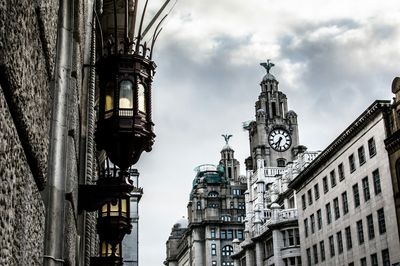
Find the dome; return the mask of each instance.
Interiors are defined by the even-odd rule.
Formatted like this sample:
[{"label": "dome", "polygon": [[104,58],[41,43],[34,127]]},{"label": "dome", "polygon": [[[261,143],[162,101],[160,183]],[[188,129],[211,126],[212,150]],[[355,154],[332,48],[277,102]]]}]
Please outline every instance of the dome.
[{"label": "dome", "polygon": [[270,208],[273,209],[280,209],[281,208],[279,204],[277,203],[272,203]]},{"label": "dome", "polygon": [[272,74],[268,73],[263,77],[263,81],[276,81],[276,79]]},{"label": "dome", "polygon": [[297,115],[293,110],[289,110],[286,115],[286,116],[290,117],[288,116],[297,117]]},{"label": "dome", "polygon": [[234,150],[228,145],[230,144],[226,144],[222,149],[222,151],[229,151],[227,150],[232,151]]},{"label": "dome", "polygon": [[188,226],[188,220],[184,217],[183,217],[177,221],[174,225],[174,228],[187,228]]}]

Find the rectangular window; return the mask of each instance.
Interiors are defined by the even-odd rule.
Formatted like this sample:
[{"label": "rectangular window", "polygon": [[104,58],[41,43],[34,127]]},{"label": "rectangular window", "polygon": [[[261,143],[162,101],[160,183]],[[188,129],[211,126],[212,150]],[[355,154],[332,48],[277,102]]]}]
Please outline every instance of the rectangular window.
[{"label": "rectangular window", "polygon": [[373,239],[375,236],[374,227],[373,218],[372,214],[371,214],[367,216],[367,220],[368,236],[369,240]]},{"label": "rectangular window", "polygon": [[340,219],[340,213],[339,202],[338,198],[335,198],[333,201],[334,205],[334,209],[335,219],[336,221],[339,217]]},{"label": "rectangular window", "polygon": [[343,252],[343,245],[342,232],[340,231],[338,232],[337,233],[337,240],[338,250],[338,254],[344,253]]},{"label": "rectangular window", "polygon": [[390,266],[390,261],[389,250],[387,249],[383,250],[382,251],[382,256],[383,266]]},{"label": "rectangular window", "polygon": [[320,241],[320,247],[321,257],[321,261],[325,261],[325,254],[324,241],[322,241],[324,240]]},{"label": "rectangular window", "polygon": [[327,220],[327,224],[330,224],[332,220],[331,210],[330,203],[329,203],[327,204],[326,205],[326,210]]},{"label": "rectangular window", "polygon": [[215,228],[211,228],[211,238],[214,239],[216,238],[216,229]]},{"label": "rectangular window", "polygon": [[360,265],[363,266],[367,266],[367,262],[365,257],[364,257],[360,259]]},{"label": "rectangular window", "polygon": [[362,146],[359,148],[358,149],[359,164],[360,166],[363,165],[366,161],[364,147],[365,146]]},{"label": "rectangular window", "polygon": [[347,265],[350,266],[354,266],[354,264],[355,263],[351,262]]},{"label": "rectangular window", "polygon": [[290,246],[294,246],[294,238],[293,229],[289,229],[288,232],[289,247]]},{"label": "rectangular window", "polygon": [[211,244],[211,255],[216,255],[216,244]]},{"label": "rectangular window", "polygon": [[304,219],[304,224],[305,236],[308,237],[308,219],[306,219],[308,218]]},{"label": "rectangular window", "polygon": [[315,231],[315,218],[313,213],[310,217],[311,227],[311,233],[314,233]]},{"label": "rectangular window", "polygon": [[315,245],[317,244],[313,245],[313,249],[314,263],[315,265],[318,264],[318,254],[317,245]]},{"label": "rectangular window", "polygon": [[217,266],[217,261],[212,261],[212,266]]},{"label": "rectangular window", "polygon": [[301,198],[302,198],[302,206],[303,210],[306,209],[306,199],[304,193]]},{"label": "rectangular window", "polygon": [[375,157],[376,151],[376,147],[374,138],[372,138],[368,140],[368,143],[369,155],[371,159],[374,155]]},{"label": "rectangular window", "polygon": [[350,226],[349,226],[345,228],[346,240],[347,250],[353,249],[352,248],[352,242],[351,231]]},{"label": "rectangular window", "polygon": [[323,185],[324,193],[326,194],[329,190],[327,178],[327,176],[323,177]]},{"label": "rectangular window", "polygon": [[377,254],[375,253],[371,255],[371,266],[378,266],[378,261]]},{"label": "rectangular window", "polygon": [[336,177],[335,172],[333,169],[330,173],[331,186],[332,188],[336,186]]},{"label": "rectangular window", "polygon": [[340,163],[338,166],[338,170],[339,180],[341,181],[345,178],[344,173],[343,163]]},{"label": "rectangular window", "polygon": [[227,230],[227,239],[230,239],[228,240],[233,239],[233,230]]},{"label": "rectangular window", "polygon": [[370,199],[370,195],[369,186],[368,177],[366,177],[362,179],[362,183],[364,198],[365,201],[368,201]]},{"label": "rectangular window", "polygon": [[351,154],[348,159],[349,159],[350,173],[354,172],[356,169],[354,158],[354,154]]},{"label": "rectangular window", "polygon": [[317,212],[317,218],[318,230],[321,230],[322,228],[322,215],[321,210],[320,208]]},{"label": "rectangular window", "polygon": [[309,247],[306,251],[307,255],[307,262],[308,266],[311,266],[312,265],[311,256],[311,251]]},{"label": "rectangular window", "polygon": [[295,244],[297,245],[300,245],[300,238],[299,231],[296,227],[295,232],[295,242],[296,240]]},{"label": "rectangular window", "polygon": [[360,198],[359,193],[358,184],[354,184],[352,188],[353,188],[354,202],[355,208],[359,206],[360,204]]},{"label": "rectangular window", "polygon": [[358,241],[360,245],[364,243],[364,238],[363,227],[362,220],[359,220],[357,223],[357,227]]},{"label": "rectangular window", "polygon": [[386,231],[385,219],[384,214],[384,209],[382,208],[377,211],[378,220],[379,230],[380,235],[381,234],[384,234]]},{"label": "rectangular window", "polygon": [[319,188],[318,183],[314,185],[314,195],[315,193],[314,197],[315,195],[315,200],[319,199],[320,195],[319,192]]},{"label": "rectangular window", "polygon": [[243,230],[237,230],[237,237],[239,240],[243,240],[244,239],[243,234]]},{"label": "rectangular window", "polygon": [[333,235],[329,237],[330,254],[331,257],[334,257],[335,256],[335,252],[334,241]]},{"label": "rectangular window", "polygon": [[346,191],[342,193],[342,199],[343,209],[343,213],[344,215],[348,213],[348,202],[347,197],[347,193]]},{"label": "rectangular window", "polygon": [[227,239],[226,230],[220,230],[220,238],[223,239]]},{"label": "rectangular window", "polygon": [[372,176],[373,174],[374,189],[375,195],[377,195],[381,193],[381,189],[380,178],[379,169],[375,169],[377,170],[373,171]]},{"label": "rectangular window", "polygon": [[308,203],[310,206],[313,202],[312,196],[312,192],[310,188],[307,193],[308,195]]}]

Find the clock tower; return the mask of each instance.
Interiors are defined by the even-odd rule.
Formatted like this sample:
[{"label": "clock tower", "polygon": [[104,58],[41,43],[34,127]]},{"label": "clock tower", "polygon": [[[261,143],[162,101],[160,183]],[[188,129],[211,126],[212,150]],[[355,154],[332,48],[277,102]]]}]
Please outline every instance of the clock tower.
[{"label": "clock tower", "polygon": [[287,163],[293,161],[298,153],[303,151],[307,148],[299,145],[299,141],[297,115],[294,111],[288,110],[287,97],[278,87],[279,82],[276,79],[270,72],[271,68],[275,65],[267,59],[267,63],[260,63],[267,71],[260,84],[261,88],[261,92],[255,105],[255,120],[244,123],[243,128],[249,131],[250,147],[250,152],[251,156],[246,159],[246,168],[249,170],[257,170],[257,160],[262,159],[265,167],[285,167]]}]

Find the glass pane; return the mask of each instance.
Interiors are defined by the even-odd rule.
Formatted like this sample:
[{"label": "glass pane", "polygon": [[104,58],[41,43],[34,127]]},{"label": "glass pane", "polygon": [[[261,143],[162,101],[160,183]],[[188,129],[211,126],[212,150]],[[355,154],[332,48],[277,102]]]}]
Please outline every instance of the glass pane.
[{"label": "glass pane", "polygon": [[143,84],[139,83],[138,84],[138,110],[141,112],[146,113],[145,93],[145,88]]},{"label": "glass pane", "polygon": [[112,110],[114,107],[114,100],[113,102],[114,96],[114,92],[113,87],[114,89],[114,84],[113,82],[109,82],[108,84],[107,82],[105,93],[105,112]]},{"label": "glass pane", "polygon": [[125,109],[132,109],[133,107],[133,85],[131,81],[127,80],[124,80],[120,82],[119,101],[119,107]]},{"label": "glass pane", "polygon": [[125,217],[127,217],[127,199],[121,199],[121,215]]},{"label": "glass pane", "polygon": [[105,204],[102,206],[101,215],[102,217],[107,216],[107,205],[109,204]]},{"label": "glass pane", "polygon": [[119,206],[118,201],[120,200],[118,200],[116,201],[114,202],[116,203],[112,202],[111,201],[110,208],[110,216],[119,216]]},{"label": "glass pane", "polygon": [[115,256],[120,257],[121,256],[120,251],[120,244],[118,244],[117,246],[116,244]]}]

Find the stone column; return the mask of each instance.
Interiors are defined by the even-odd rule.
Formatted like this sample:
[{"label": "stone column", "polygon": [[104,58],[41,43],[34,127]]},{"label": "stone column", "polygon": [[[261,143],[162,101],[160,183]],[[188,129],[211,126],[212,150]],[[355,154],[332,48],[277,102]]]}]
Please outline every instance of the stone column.
[{"label": "stone column", "polygon": [[257,242],[256,245],[255,253],[257,254],[255,254],[256,264],[258,266],[263,266],[263,242]]}]

